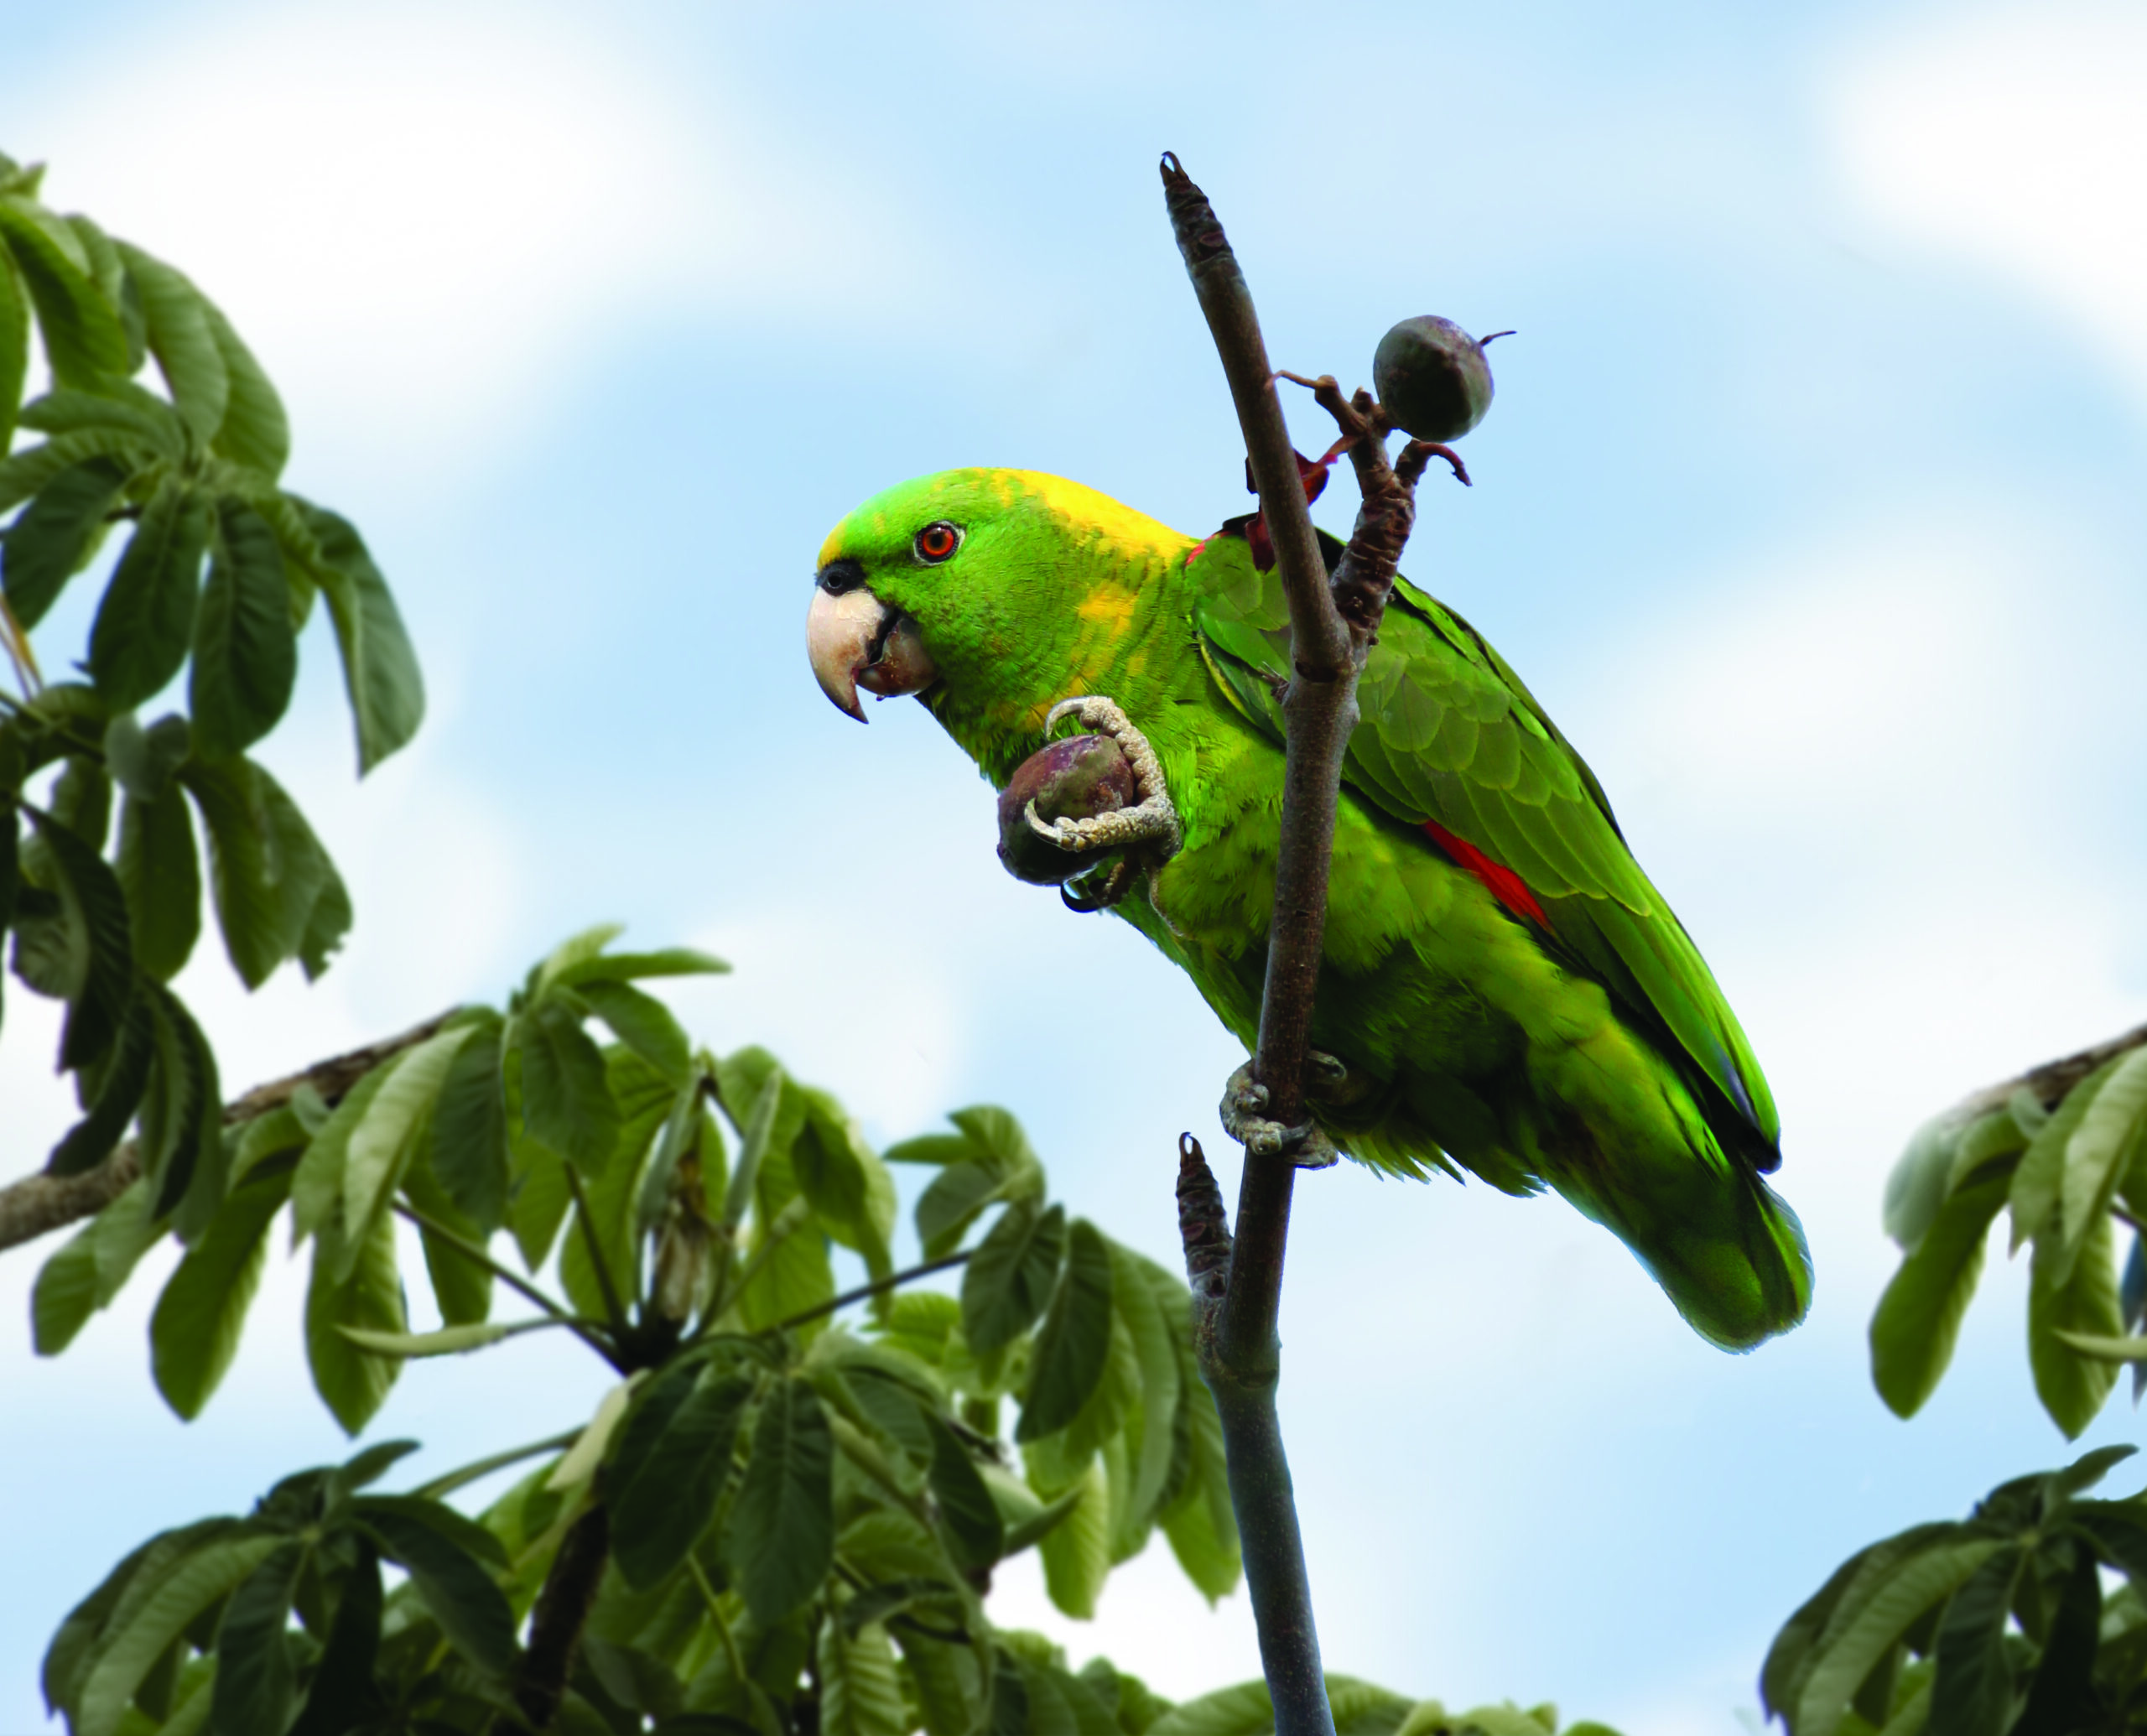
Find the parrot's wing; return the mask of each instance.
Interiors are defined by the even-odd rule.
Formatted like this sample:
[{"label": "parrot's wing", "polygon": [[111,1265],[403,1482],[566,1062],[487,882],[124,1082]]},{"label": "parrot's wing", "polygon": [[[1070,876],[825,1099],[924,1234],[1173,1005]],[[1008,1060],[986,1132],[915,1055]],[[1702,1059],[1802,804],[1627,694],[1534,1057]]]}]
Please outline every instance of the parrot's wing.
[{"label": "parrot's wing", "polygon": [[[1738,1140],[1760,1168],[1775,1167],[1780,1122],[1765,1079],[1734,1014],[1685,929],[1633,859],[1597,779],[1505,661],[1461,617],[1405,580],[1398,580],[1358,689],[1361,719],[1348,751],[1344,779],[1357,793],[1476,874],[1520,921],[1532,924],[1552,949],[1601,982],[1673,1055],[1681,1050],[1757,1140]],[[1219,533],[1196,553],[1192,573],[1204,582],[1194,616],[1204,658],[1230,701],[1256,725],[1282,740],[1281,691],[1290,673],[1287,611],[1278,572],[1260,573],[1242,537]],[[1342,545],[1321,533],[1330,569]]]}]

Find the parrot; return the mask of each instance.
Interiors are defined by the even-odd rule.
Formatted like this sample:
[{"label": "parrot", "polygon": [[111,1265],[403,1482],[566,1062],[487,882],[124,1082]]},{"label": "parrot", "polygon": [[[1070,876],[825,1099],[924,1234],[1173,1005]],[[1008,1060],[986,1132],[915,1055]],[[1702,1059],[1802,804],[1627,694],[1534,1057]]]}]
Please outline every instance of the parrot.
[{"label": "parrot", "polygon": [[[1305,1096],[1329,1147],[1388,1177],[1470,1174],[1513,1196],[1552,1189],[1625,1243],[1692,1329],[1722,1349],[1744,1351],[1798,1323],[1810,1305],[1812,1271],[1798,1218],[1763,1178],[1780,1166],[1778,1111],[1752,1048],[1693,942],[1633,857],[1597,777],[1500,655],[1455,611],[1399,578],[1359,681],[1359,717],[1344,762]],[[915,695],[998,790],[1071,709],[1110,732],[1152,784],[1136,813],[1057,824],[1146,856],[1146,886],[1110,906],[1179,967],[1249,1055],[1257,1042],[1285,773],[1283,699],[1292,673],[1287,600],[1245,519],[1197,540],[1076,481],[1028,470],[966,467],[918,478],[877,493],[841,519],[819,549],[808,621],[808,656],[819,686],[840,710],[865,721],[858,693]],[[1320,533],[1330,571],[1343,545]]]}]

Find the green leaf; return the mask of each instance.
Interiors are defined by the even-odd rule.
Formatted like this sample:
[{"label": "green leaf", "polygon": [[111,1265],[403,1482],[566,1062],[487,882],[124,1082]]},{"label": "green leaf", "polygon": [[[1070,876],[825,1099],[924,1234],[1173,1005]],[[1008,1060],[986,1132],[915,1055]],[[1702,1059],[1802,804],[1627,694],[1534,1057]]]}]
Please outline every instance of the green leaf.
[{"label": "green leaf", "polygon": [[130,793],[122,801],[115,871],[127,909],[135,959],[144,973],[161,982],[171,980],[186,963],[200,935],[201,885],[197,845],[189,806],[180,788],[169,783],[153,800],[143,801]]},{"label": "green leaf", "polygon": [[28,371],[29,361],[29,304],[27,289],[5,247],[0,247],[0,455],[10,450]]},{"label": "green leaf", "polygon": [[548,995],[512,1021],[510,1029],[520,1058],[522,1113],[528,1135],[590,1175],[600,1173],[619,1139],[620,1116],[608,1085],[602,1055],[568,1006]]},{"label": "green leaf", "polygon": [[115,708],[132,708],[157,693],[177,673],[187,654],[200,590],[200,569],[208,539],[211,517],[207,502],[177,480],[167,480],[147,505],[114,571],[92,625],[87,667],[98,692]]},{"label": "green leaf", "polygon": [[228,389],[226,413],[213,443],[216,450],[235,462],[257,470],[271,481],[280,474],[288,459],[290,439],[287,418],[279,396],[258,363],[220,309],[203,299],[204,316],[224,365]]},{"label": "green leaf", "polygon": [[329,858],[294,803],[266,771],[248,759],[218,761],[189,761],[179,774],[199,808],[209,836],[211,884],[221,927],[233,967],[249,988],[256,988],[310,939],[317,907],[341,894]]},{"label": "green leaf", "polygon": [[2015,1728],[2022,1731],[2092,1729],[2100,1707],[2093,1681],[2103,1603],[2095,1555],[2089,1548],[2074,1547],[2055,1613],[2051,1615],[2025,1706]]},{"label": "green leaf", "polygon": [[356,1559],[344,1577],[342,1592],[322,1656],[309,1687],[305,1705],[288,1736],[338,1736],[366,1722],[381,1707],[374,1675],[384,1604],[377,1551],[368,1539],[359,1538],[356,1544]]},{"label": "green leaf", "polygon": [[[1159,1297],[1183,1291],[1183,1285],[1161,1267],[1123,1247],[1113,1246],[1114,1308],[1133,1347],[1140,1371],[1139,1430],[1136,1440],[1130,1442],[1131,1484],[1125,1496],[1128,1527],[1146,1527],[1164,1500],[1173,1463],[1177,1416],[1183,1387],[1178,1349],[1172,1335],[1172,1319]],[[1134,1549],[1127,1527],[1114,1542],[1114,1558],[1123,1559]]]},{"label": "green leaf", "polygon": [[1111,1567],[1111,1522],[1110,1494],[1100,1467],[1092,1461],[1083,1478],[1074,1485],[1080,1496],[1064,1520],[1042,1537],[1039,1544],[1047,1589],[1055,1606],[1066,1614],[1079,1619],[1093,1619],[1096,1603]]},{"label": "green leaf", "polygon": [[127,476],[126,468],[111,458],[97,458],[63,470],[43,487],[25,511],[0,536],[0,575],[8,606],[25,631],[36,626],[56,600],[69,579],[84,565],[104,533],[107,514]]},{"label": "green leaf", "polygon": [[195,439],[205,445],[213,439],[225,418],[231,387],[223,356],[208,319],[206,304],[190,280],[175,269],[123,242],[116,245],[140,295],[145,317],[148,348],[156,357],[173,400]]},{"label": "green leaf", "polygon": [[1791,1721],[1799,1736],[1833,1736],[1847,1712],[1849,1701],[1871,1669],[1915,1620],[1963,1585],[2002,1546],[1988,1538],[1925,1546],[1892,1563],[1872,1591],[1849,1609],[1838,1609],[1804,1683]]},{"label": "green leaf", "polygon": [[463,1547],[434,1526],[402,1514],[381,1510],[379,1503],[369,1503],[361,1524],[380,1545],[382,1554],[407,1569],[419,1597],[450,1642],[466,1661],[496,1681],[504,1681],[513,1667],[515,1619],[507,1599],[484,1567]]},{"label": "green leaf", "polygon": [[22,424],[55,436],[100,429],[119,431],[134,437],[144,459],[182,460],[187,447],[182,424],[169,403],[130,382],[107,380],[95,392],[61,388],[49,392],[23,407]]},{"label": "green leaf", "polygon": [[434,1107],[429,1138],[432,1173],[453,1203],[486,1235],[501,1224],[505,1214],[509,1161],[506,1099],[502,1070],[502,1022],[493,1016],[476,1027],[451,1061]]},{"label": "green leaf", "polygon": [[818,1590],[833,1565],[833,1434],[819,1397],[808,1382],[793,1374],[770,1385],[753,1428],[749,1463],[731,1515],[725,1550],[734,1579],[757,1622],[768,1629],[799,1607]]},{"label": "green leaf", "polygon": [[580,984],[574,990],[621,1042],[648,1061],[674,1088],[685,1083],[690,1069],[690,1044],[682,1027],[663,1003],[623,982],[594,979]]},{"label": "green leaf", "polygon": [[958,1646],[921,1635],[905,1626],[896,1630],[896,1638],[927,1736],[970,1736],[978,1723],[977,1686],[973,1653],[967,1646]]},{"label": "green leaf", "polygon": [[117,1147],[146,1091],[154,1047],[154,1020],[147,998],[138,995],[127,1007],[117,1045],[97,1079],[96,1093],[86,1115],[56,1144],[47,1162],[47,1172],[60,1177],[82,1173],[101,1164]]},{"label": "green leaf", "polygon": [[130,1611],[131,1619],[106,1635],[82,1682],[73,1728],[75,1736],[116,1736],[134,1693],[167,1647],[200,1616],[248,1577],[265,1558],[287,1545],[280,1536],[226,1536],[193,1549],[161,1576],[159,1583]]},{"label": "green leaf", "polygon": [[1903,1418],[1914,1415],[1935,1389],[1950,1361],[1962,1318],[1980,1275],[1991,1224],[2008,1197],[2008,1177],[1999,1176],[1975,1184],[1948,1198],[1889,1284],[1873,1316],[1869,1330],[1874,1385],[1888,1406]]},{"label": "green leaf", "polygon": [[293,1212],[292,1245],[294,1249],[308,1237],[333,1228],[344,1198],[344,1172],[351,1137],[387,1079],[388,1068],[377,1065],[357,1079],[308,1142],[299,1161],[290,1193]]},{"label": "green leaf", "polygon": [[211,1712],[216,1729],[230,1733],[281,1733],[289,1726],[295,1694],[294,1671],[285,1637],[299,1578],[309,1554],[307,1545],[294,1541],[271,1552],[237,1587],[223,1610],[216,1640],[216,1667]]},{"label": "green leaf", "polygon": [[112,1202],[45,1262],[34,1286],[32,1299],[33,1344],[39,1355],[57,1355],[69,1345],[92,1312],[109,1304],[143,1254],[162,1237],[162,1228],[149,1214],[147,1186],[138,1180]]},{"label": "green leaf", "polygon": [[928,1429],[931,1443],[929,1483],[941,1517],[951,1538],[957,1564],[971,1570],[988,1568],[1006,1552],[1006,1529],[998,1507],[970,1456],[946,1423],[930,1407],[919,1406],[917,1410]]},{"label": "green leaf", "polygon": [[424,715],[424,695],[418,665],[389,590],[356,529],[337,514],[290,496],[318,543],[323,563],[312,574],[328,600],[341,656],[356,732],[361,776],[405,744],[415,732]]},{"label": "green leaf", "polygon": [[200,1234],[222,1202],[226,1156],[221,1134],[222,1096],[215,1058],[195,1021],[171,990],[159,983],[144,982],[138,991],[148,1002],[153,1016],[154,1053],[148,1084],[138,1115],[143,1172],[154,1192],[153,1209],[160,1216],[176,1210],[174,1230],[190,1245]]},{"label": "green leaf", "polygon": [[387,1079],[370,1096],[348,1136],[341,1176],[343,1255],[335,1273],[339,1281],[348,1277],[374,1224],[386,1214],[455,1055],[472,1034],[467,1026],[441,1031],[386,1064]]},{"label": "green leaf", "polygon": [[179,1416],[190,1422],[200,1413],[234,1358],[263,1268],[269,1225],[290,1192],[289,1171],[257,1169],[231,1193],[204,1234],[181,1261],[161,1294],[150,1325],[153,1374],[159,1392]]},{"label": "green leaf", "polygon": [[2115,1269],[2111,1220],[2106,1213],[2090,1225],[2069,1276],[2060,1281],[2061,1251],[2054,1229],[2036,1237],[2030,1268],[2028,1321],[2029,1351],[2036,1390],[2046,1411],[2069,1438],[2077,1438],[2099,1411],[2116,1379],[2116,1366],[2108,1361],[2081,1356],[2058,1335],[2063,1332],[2105,1338],[2119,1336],[2124,1329]]},{"label": "green leaf", "polygon": [[[413,1522],[440,1535],[463,1552],[494,1568],[506,1568],[512,1563],[509,1551],[499,1538],[483,1524],[434,1496],[419,1494],[361,1495],[353,1501],[351,1510],[355,1517],[372,1524],[387,1517]],[[359,1477],[357,1459],[338,1474],[339,1480],[353,1487],[376,1479]],[[405,1453],[415,1450],[416,1442],[392,1442]]]},{"label": "green leaf", "polygon": [[81,263],[107,305],[117,313],[127,346],[126,379],[105,382],[106,387],[143,390],[133,386],[133,376],[138,372],[147,357],[145,324],[138,293],[130,283],[117,247],[99,226],[86,216],[76,212],[60,218],[58,238],[65,247],[70,238]]},{"label": "green leaf", "polygon": [[297,957],[308,982],[316,981],[327,968],[333,954],[340,949],[354,917],[348,892],[335,867],[323,854],[324,878],[320,891],[312,905],[297,947]]},{"label": "green leaf", "polygon": [[48,855],[55,891],[61,901],[65,947],[65,995],[69,1008],[60,1048],[60,1066],[73,1071],[104,1055],[119,1031],[133,992],[133,968],[125,897],[115,876],[94,848],[70,829],[34,814],[32,824]]},{"label": "green leaf", "polygon": [[236,755],[269,732],[288,709],[297,672],[297,652],[283,558],[271,527],[242,499],[229,495],[218,502],[213,518],[209,574],[195,622],[189,704],[199,751],[211,758]]},{"label": "green leaf", "polygon": [[6,512],[43,490],[68,469],[98,459],[110,459],[129,475],[151,457],[143,451],[138,437],[127,430],[101,426],[55,437],[36,446],[17,452],[0,460],[0,512]]},{"label": "green leaf", "polygon": [[[490,1346],[513,1334],[515,1328],[502,1323],[479,1322],[452,1325],[424,1333],[382,1332],[347,1326],[338,1328],[353,1344],[377,1355],[414,1359],[464,1353]],[[552,1323],[542,1321],[529,1323],[533,1327]]]},{"label": "green leaf", "polygon": [[843,1621],[831,1616],[822,1623],[817,1648],[818,1671],[821,1685],[820,1729],[824,1736],[902,1736],[911,1725],[903,1704],[893,1655],[885,1630],[875,1622],[850,1633]]},{"label": "green leaf", "polygon": [[2020,1571],[2028,1560],[2027,1551],[2014,1546],[1989,1555],[1954,1592],[1938,1629],[1936,1651],[1936,1670],[1931,1706],[1931,1728],[1952,1736],[2001,1736],[2009,1722],[2013,1699],[2012,1673],[2006,1654],[2004,1630]]},{"label": "green leaf", "polygon": [[[598,981],[619,981],[694,975],[728,974],[732,967],[720,959],[690,948],[672,948],[642,953],[607,954],[596,949],[561,964],[547,980],[575,989]],[[599,948],[623,930],[617,926],[606,926]]]},{"label": "green leaf", "polygon": [[[1219,1419],[1212,1396],[1193,1366],[1189,1330],[1174,1325],[1174,1338],[1180,1353],[1182,1401],[1179,1412],[1185,1444],[1185,1471],[1159,1516],[1179,1567],[1211,1602],[1235,1589],[1241,1571],[1240,1546],[1229,1495]],[[1189,1317],[1189,1298],[1181,1305]]]},{"label": "green leaf", "polygon": [[408,1324],[396,1256],[393,1220],[384,1214],[376,1221],[349,1279],[340,1282],[334,1278],[335,1255],[332,1235],[317,1240],[305,1309],[306,1344],[314,1384],[325,1405],[347,1433],[356,1435],[377,1410],[400,1372],[401,1361],[359,1349],[337,1329],[346,1326],[396,1333],[407,1332]]},{"label": "green leaf", "polygon": [[754,1389],[750,1377],[701,1361],[675,1364],[644,1388],[622,1425],[603,1480],[606,1503],[611,1515],[611,1551],[627,1585],[642,1590],[659,1583],[678,1567],[706,1530],[730,1472],[739,1425]]},{"label": "green leaf", "polygon": [[[2061,1284],[2069,1280],[2090,1224],[2107,1214],[2119,1184],[2147,1146],[2147,1048],[2136,1048],[2123,1055],[2100,1080],[2066,1146],[2058,1212],[2063,1240],[2055,1276]],[[2074,1092],[2086,1092],[2090,1082],[2084,1081]]]},{"label": "green leaf", "polygon": [[1010,1203],[975,1252],[964,1271],[960,1291],[964,1332],[973,1353],[986,1359],[1030,1328],[1050,1301],[1066,1245],[1065,1214],[1062,1205],[1041,1212],[1033,1201],[1022,1200]]},{"label": "green leaf", "polygon": [[2010,1198],[2012,1222],[2011,1251],[2017,1252],[2030,1238],[2039,1234],[2060,1200],[2066,1148],[2096,1092],[2122,1057],[2104,1063],[2075,1086],[2051,1115],[2035,1131],[2012,1177]]},{"label": "green leaf", "polygon": [[1068,1235],[1067,1259],[1036,1342],[1027,1390],[1015,1439],[1031,1442],[1068,1426],[1076,1418],[1104,1374],[1110,1348],[1113,1273],[1109,1244],[1087,1219],[1076,1219]]},{"label": "green leaf", "polygon": [[117,318],[91,279],[55,235],[18,205],[0,199],[0,243],[10,251],[36,311],[39,332],[53,376],[60,384],[94,389],[103,375],[124,376],[130,372],[127,342]]},{"label": "green leaf", "polygon": [[803,1121],[802,1099],[793,1115],[784,1115],[793,1095],[780,1068],[768,1057],[768,1065],[748,1087],[749,1075],[736,1066],[736,1057],[718,1067],[723,1102],[734,1116],[741,1100],[750,1105],[744,1120],[736,1124],[742,1136],[739,1160],[730,1177],[724,1202],[723,1223],[732,1229],[742,1223],[754,1198],[761,1168],[771,1150],[786,1155]]}]

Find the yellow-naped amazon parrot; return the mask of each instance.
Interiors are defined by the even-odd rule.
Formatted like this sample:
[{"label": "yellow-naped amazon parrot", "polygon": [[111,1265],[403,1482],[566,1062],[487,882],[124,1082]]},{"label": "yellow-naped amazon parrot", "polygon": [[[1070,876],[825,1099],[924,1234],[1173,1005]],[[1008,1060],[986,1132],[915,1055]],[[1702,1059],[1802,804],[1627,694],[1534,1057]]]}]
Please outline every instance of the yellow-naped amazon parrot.
[{"label": "yellow-naped amazon parrot", "polygon": [[[1548,1185],[1627,1243],[1696,1330],[1720,1346],[1744,1349],[1796,1323],[1809,1305],[1811,1266],[1796,1217],[1761,1178],[1778,1166],[1779,1118],[1757,1060],[1697,949],[1632,857],[1597,779],[1504,660],[1459,616],[1400,580],[1359,683],[1360,720],[1347,751],[1313,1039],[1324,1071],[1307,1087],[1314,1118],[1335,1146],[1377,1170],[1413,1177],[1458,1166],[1515,1195]],[[1146,886],[1113,907],[1187,972],[1218,1017],[1251,1050],[1260,1016],[1285,767],[1281,696],[1290,675],[1287,614],[1278,574],[1261,570],[1242,522],[1202,541],[1181,534],[1085,486],[1037,472],[967,468],[911,481],[873,496],[841,521],[821,548],[808,628],[811,663],[829,699],[861,720],[857,690],[916,694],[997,788],[1045,744],[1054,705],[1091,695],[1115,702],[1115,734],[1162,780],[1172,852],[1151,851]]]}]

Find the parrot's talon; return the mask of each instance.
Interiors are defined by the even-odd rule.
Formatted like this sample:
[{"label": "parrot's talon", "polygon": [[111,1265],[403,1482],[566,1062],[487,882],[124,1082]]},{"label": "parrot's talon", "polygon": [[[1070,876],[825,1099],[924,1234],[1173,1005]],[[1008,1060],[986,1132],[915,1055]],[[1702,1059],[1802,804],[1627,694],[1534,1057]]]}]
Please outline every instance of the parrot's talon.
[{"label": "parrot's talon", "polygon": [[1077,891],[1063,883],[1059,889],[1063,904],[1075,913],[1094,913],[1114,906],[1125,897],[1132,882],[1132,870],[1123,857],[1110,863],[1102,872],[1101,884],[1092,895],[1087,891],[1085,882],[1095,875],[1084,876],[1082,890]]},{"label": "parrot's talon", "polygon": [[1119,747],[1133,774],[1139,800],[1136,805],[1087,819],[1063,819],[1047,824],[1029,811],[1028,822],[1039,834],[1063,850],[1081,850],[1137,846],[1154,866],[1176,855],[1183,843],[1183,828],[1152,746],[1116,704],[1107,698],[1092,695],[1072,697],[1055,704],[1046,715],[1043,734],[1048,737],[1062,718],[1074,715],[1084,726],[1109,736]]},{"label": "parrot's talon", "polygon": [[1339,1162],[1339,1152],[1327,1135],[1310,1119],[1296,1126],[1287,1126],[1261,1115],[1270,1099],[1267,1088],[1253,1078],[1250,1060],[1231,1074],[1219,1108],[1219,1117],[1225,1131],[1245,1146],[1249,1156],[1287,1156],[1296,1168],[1325,1169]]}]

